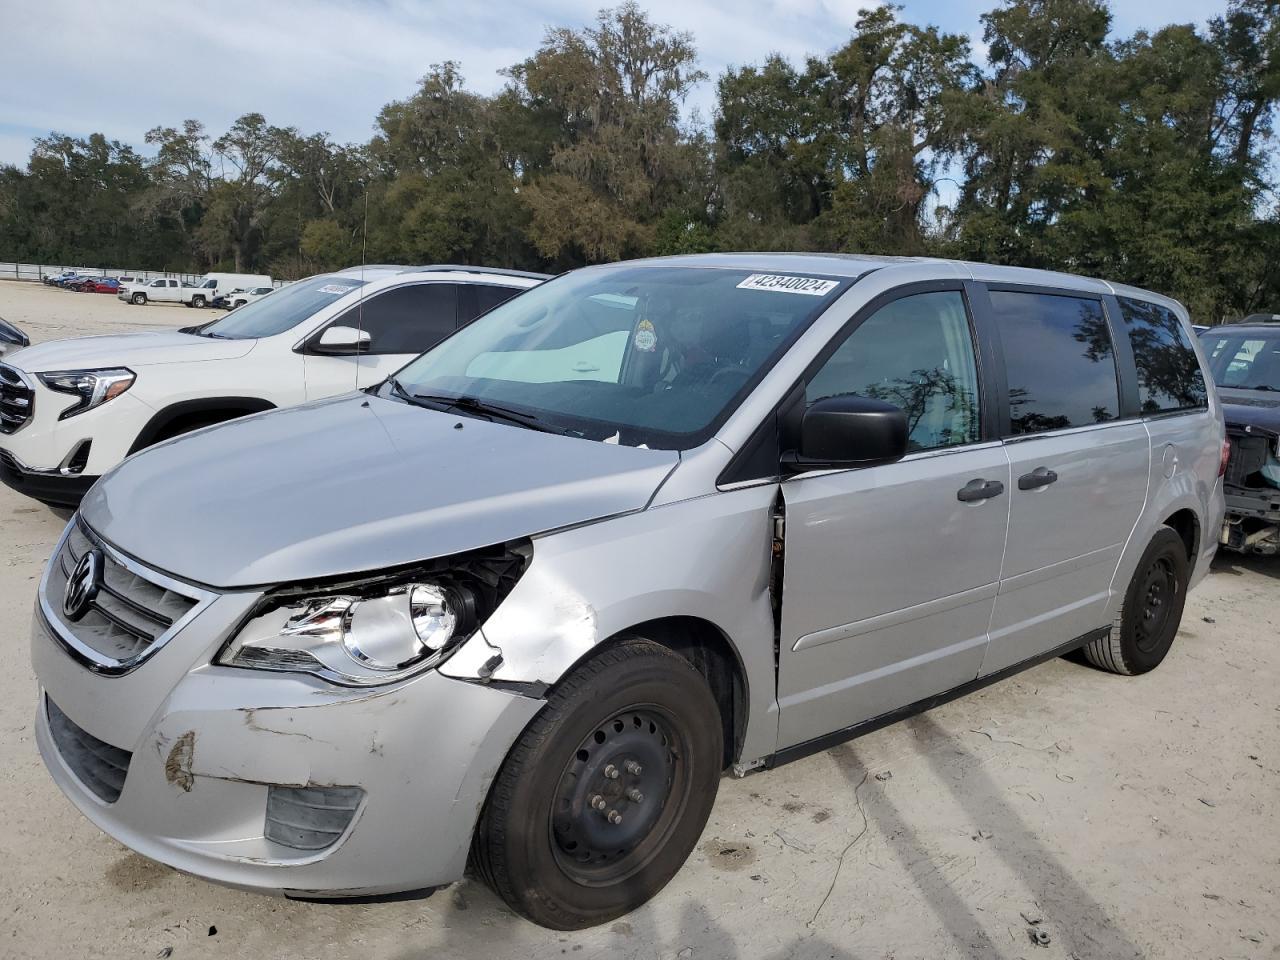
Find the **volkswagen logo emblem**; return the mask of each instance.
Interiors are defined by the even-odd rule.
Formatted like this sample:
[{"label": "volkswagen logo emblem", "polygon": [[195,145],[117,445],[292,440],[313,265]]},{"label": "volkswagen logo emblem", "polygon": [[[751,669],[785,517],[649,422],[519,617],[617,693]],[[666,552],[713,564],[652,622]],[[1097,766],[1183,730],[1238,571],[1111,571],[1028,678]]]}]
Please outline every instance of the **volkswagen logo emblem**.
[{"label": "volkswagen logo emblem", "polygon": [[102,567],[102,552],[92,548],[82,556],[70,574],[66,586],[62,606],[64,615],[72,621],[77,621],[84,616],[99,590]]}]

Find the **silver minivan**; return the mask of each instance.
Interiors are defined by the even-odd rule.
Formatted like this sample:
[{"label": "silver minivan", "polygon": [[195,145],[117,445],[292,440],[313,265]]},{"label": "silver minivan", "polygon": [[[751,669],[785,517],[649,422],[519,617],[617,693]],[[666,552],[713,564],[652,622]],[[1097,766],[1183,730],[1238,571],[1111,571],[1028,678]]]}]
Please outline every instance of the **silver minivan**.
[{"label": "silver minivan", "polygon": [[1223,514],[1224,425],[1183,306],[1152,293],[1074,276],[958,262],[825,255],[742,254],[676,257],[580,269],[522,294],[457,332],[376,388],[206,429],[133,456],[94,486],[66,530],[40,584],[31,645],[40,688],[36,740],[53,778],[83,813],[112,836],[150,858],[226,884],[301,897],[346,897],[443,886],[472,866],[516,912],[550,928],[581,928],[614,918],[655,896],[683,864],[707,821],[721,775],[778,766],[1070,651],[1114,673],[1139,674],[1160,664],[1175,639],[1187,590],[1208,572]]}]

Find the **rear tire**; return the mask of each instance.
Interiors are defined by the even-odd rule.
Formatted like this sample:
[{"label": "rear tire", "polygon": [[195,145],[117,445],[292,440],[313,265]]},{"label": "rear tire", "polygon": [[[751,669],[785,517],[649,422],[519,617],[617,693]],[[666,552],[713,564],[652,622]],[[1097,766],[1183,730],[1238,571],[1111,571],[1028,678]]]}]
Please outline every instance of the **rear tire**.
[{"label": "rear tire", "polygon": [[494,781],[472,843],[472,861],[485,881],[514,911],[545,927],[568,931],[605,923],[635,909],[658,893],[683,865],[701,835],[715,799],[723,762],[722,729],[719,711],[706,680],[685,659],[656,643],[630,637],[590,657],[559,683],[543,709],[515,743]]},{"label": "rear tire", "polygon": [[141,293],[134,293],[131,298],[132,303],[136,305],[145,305],[147,302],[147,298],[145,294]]},{"label": "rear tire", "polygon": [[1084,658],[1094,666],[1122,675],[1138,675],[1152,670],[1162,662],[1171,647],[1181,622],[1190,571],[1186,545],[1177,532],[1168,527],[1162,527],[1154,536],[1139,562],[1127,589],[1121,609],[1108,635],[1083,647]]}]

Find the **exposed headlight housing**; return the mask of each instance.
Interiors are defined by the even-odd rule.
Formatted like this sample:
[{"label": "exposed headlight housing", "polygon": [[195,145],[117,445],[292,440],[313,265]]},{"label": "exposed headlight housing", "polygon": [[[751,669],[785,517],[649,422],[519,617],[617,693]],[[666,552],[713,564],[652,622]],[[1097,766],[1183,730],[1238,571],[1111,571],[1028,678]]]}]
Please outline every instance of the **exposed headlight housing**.
[{"label": "exposed headlight housing", "polygon": [[345,687],[391,683],[439,665],[467,640],[514,586],[527,562],[531,548],[524,542],[447,561],[427,569],[342,583],[334,588],[283,588],[268,594],[215,659],[220,665],[267,670],[310,673]]},{"label": "exposed headlight housing", "polygon": [[223,652],[218,661],[226,665],[314,673],[341,684],[365,685],[386,683],[439,664],[476,628],[475,597],[467,587],[428,582],[409,582],[391,586],[372,595],[335,594],[298,599],[266,611],[249,621]]},{"label": "exposed headlight housing", "polygon": [[70,418],[100,405],[116,397],[128,390],[137,378],[128,368],[109,368],[111,369],[61,371],[36,374],[41,382],[51,390],[76,396],[76,402],[66,407],[59,415],[60,420]]}]

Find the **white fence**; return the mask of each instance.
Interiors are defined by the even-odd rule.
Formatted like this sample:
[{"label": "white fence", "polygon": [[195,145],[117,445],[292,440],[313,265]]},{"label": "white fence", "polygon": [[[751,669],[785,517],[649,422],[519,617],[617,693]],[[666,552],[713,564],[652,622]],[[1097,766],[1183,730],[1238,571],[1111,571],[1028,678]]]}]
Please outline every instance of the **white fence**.
[{"label": "white fence", "polygon": [[[113,277],[128,276],[148,281],[160,278],[175,278],[182,281],[194,284],[201,279],[201,275],[173,272],[136,270],[125,268],[110,268],[52,264],[40,264],[0,262],[0,280],[40,281],[44,276],[55,276],[66,271],[74,271],[81,276],[94,276]],[[275,279],[272,286],[279,287],[285,285],[285,281]]]},{"label": "white fence", "polygon": [[50,264],[37,264],[0,262],[0,280],[38,281],[47,276],[53,276],[71,270],[80,275],[112,277],[126,276],[142,278],[146,280],[173,277],[183,281],[192,282],[198,279],[198,275],[171,272],[134,270],[125,268],[111,268]]}]

